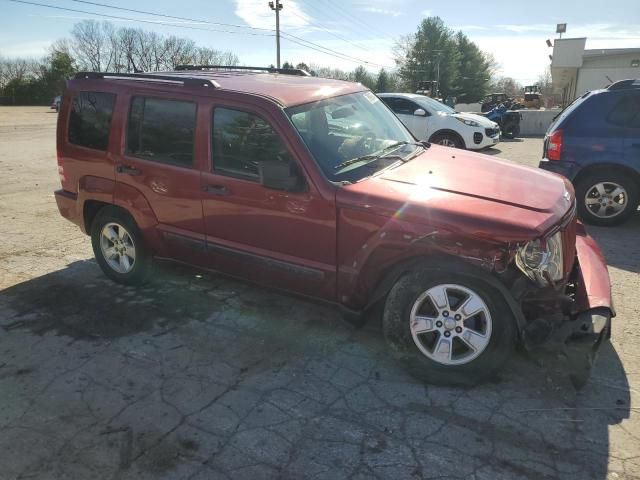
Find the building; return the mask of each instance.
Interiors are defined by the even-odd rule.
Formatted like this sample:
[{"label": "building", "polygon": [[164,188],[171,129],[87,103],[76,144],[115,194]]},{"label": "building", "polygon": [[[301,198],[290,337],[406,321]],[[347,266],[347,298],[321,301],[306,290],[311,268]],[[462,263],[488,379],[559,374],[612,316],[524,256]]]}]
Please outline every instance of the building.
[{"label": "building", "polygon": [[551,63],[551,72],[554,91],[562,94],[563,105],[567,104],[577,97],[588,91],[603,88],[612,83],[619,80],[640,78],[640,48],[592,49],[585,49],[586,38],[570,38],[566,39],[555,39],[553,47],[553,53]]}]

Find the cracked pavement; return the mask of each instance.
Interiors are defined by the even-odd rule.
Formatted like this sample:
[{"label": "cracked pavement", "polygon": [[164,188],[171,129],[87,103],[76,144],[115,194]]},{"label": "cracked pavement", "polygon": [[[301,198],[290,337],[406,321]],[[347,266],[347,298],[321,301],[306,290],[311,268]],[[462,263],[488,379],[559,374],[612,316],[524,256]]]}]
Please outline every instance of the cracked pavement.
[{"label": "cracked pavement", "polygon": [[[577,393],[562,370],[563,358],[529,358],[520,352],[494,382],[470,389],[436,387],[418,382],[388,357],[377,314],[361,329],[345,323],[336,308],[292,297],[212,274],[173,266],[161,266],[150,285],[138,289],[114,284],[103,276],[92,257],[89,239],[59,215],[51,192],[58,187],[54,136],[56,115],[41,107],[0,107],[0,165],[4,181],[0,183],[0,318],[0,479],[299,479],[431,478],[446,479],[640,479],[640,257],[637,240],[640,229],[640,214],[624,227],[588,230],[601,245],[609,264],[618,316],[614,319],[612,344],[604,345],[587,387]],[[542,149],[541,138],[501,143],[492,153],[536,166]]]}]

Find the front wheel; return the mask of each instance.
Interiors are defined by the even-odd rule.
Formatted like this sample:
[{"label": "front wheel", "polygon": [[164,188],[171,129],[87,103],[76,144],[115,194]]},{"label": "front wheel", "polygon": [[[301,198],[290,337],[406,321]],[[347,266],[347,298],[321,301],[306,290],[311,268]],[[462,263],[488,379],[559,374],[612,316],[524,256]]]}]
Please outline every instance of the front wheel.
[{"label": "front wheel", "polygon": [[465,145],[463,140],[458,135],[451,133],[442,133],[434,135],[429,142],[440,145],[453,148],[465,149]]},{"label": "front wheel", "polygon": [[493,376],[505,363],[514,351],[517,338],[514,316],[500,292],[474,276],[440,270],[425,270],[409,272],[399,279],[388,295],[383,316],[385,338],[394,356],[403,363],[413,375],[429,383],[451,385],[473,385]]},{"label": "front wheel", "polygon": [[605,226],[620,224],[627,220],[637,209],[639,198],[638,186],[629,176],[616,172],[607,172],[603,171],[590,174],[578,181],[576,185],[576,196],[578,204],[578,212],[582,220],[588,223]]}]

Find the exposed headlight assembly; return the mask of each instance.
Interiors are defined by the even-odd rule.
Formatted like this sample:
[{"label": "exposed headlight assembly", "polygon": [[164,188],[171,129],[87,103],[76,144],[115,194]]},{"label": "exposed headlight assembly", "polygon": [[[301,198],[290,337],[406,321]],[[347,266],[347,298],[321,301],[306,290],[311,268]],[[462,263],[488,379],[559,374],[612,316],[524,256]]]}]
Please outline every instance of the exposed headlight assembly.
[{"label": "exposed headlight assembly", "polygon": [[549,285],[550,281],[555,282],[560,281],[563,277],[563,256],[561,232],[558,232],[547,239],[537,239],[529,242],[518,250],[516,257],[516,264],[520,270],[532,280],[542,287]]},{"label": "exposed headlight assembly", "polygon": [[460,117],[453,117],[455,118],[459,121],[463,123],[468,126],[474,127],[478,127],[480,126],[478,122]]}]

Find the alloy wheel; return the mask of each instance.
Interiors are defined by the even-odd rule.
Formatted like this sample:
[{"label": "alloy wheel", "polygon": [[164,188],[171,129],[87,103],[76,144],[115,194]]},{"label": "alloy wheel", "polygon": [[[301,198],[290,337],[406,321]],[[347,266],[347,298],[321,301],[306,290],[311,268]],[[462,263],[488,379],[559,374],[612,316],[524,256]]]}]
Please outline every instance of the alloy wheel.
[{"label": "alloy wheel", "polygon": [[492,322],[488,306],[478,293],[464,286],[452,284],[442,284],[430,288],[419,296],[415,301],[410,314],[410,328],[413,339],[420,352],[430,359],[444,365],[460,365],[470,362],[479,356],[487,347],[491,338]]},{"label": "alloy wheel", "polygon": [[587,189],[585,196],[585,204],[590,213],[599,218],[610,218],[615,217],[624,211],[628,202],[628,194],[624,187],[614,182],[600,182]]},{"label": "alloy wheel", "polygon": [[121,225],[114,222],[109,222],[103,227],[100,237],[100,244],[101,252],[108,265],[116,272],[122,274],[126,274],[132,271],[135,265],[136,253],[135,245],[129,232]]},{"label": "alloy wheel", "polygon": [[456,142],[448,138],[443,138],[437,143],[440,145],[455,148],[456,146]]}]

